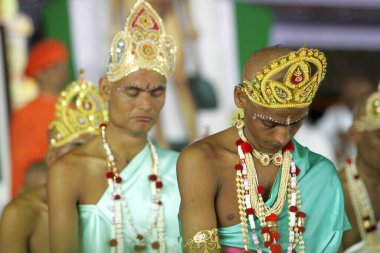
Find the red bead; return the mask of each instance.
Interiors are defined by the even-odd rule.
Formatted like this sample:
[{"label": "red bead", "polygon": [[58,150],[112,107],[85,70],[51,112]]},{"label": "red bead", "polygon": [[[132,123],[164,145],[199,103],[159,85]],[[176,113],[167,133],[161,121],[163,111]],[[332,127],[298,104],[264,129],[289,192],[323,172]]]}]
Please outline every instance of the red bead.
[{"label": "red bead", "polygon": [[346,163],[349,165],[351,165],[352,161],[350,157],[346,159]]},{"label": "red bead", "polygon": [[253,215],[255,212],[256,211],[252,208],[248,208],[247,207],[246,212],[248,215]]},{"label": "red bead", "polygon": [[122,197],[118,194],[114,196],[115,201],[116,200],[120,200],[121,198]]},{"label": "red bead", "polygon": [[157,179],[157,175],[153,174],[150,174],[152,175],[149,175],[148,179],[153,182],[154,181],[158,180]]},{"label": "red bead", "polygon": [[270,233],[270,231],[269,227],[262,227],[261,234],[268,233]]},{"label": "red bead", "polygon": [[158,189],[162,189],[163,188],[163,184],[162,181],[157,181],[156,184],[156,188]]},{"label": "red bead", "polygon": [[114,173],[110,171],[106,173],[106,177],[107,179],[111,179],[114,178]]},{"label": "red bead", "polygon": [[253,149],[250,143],[246,142],[244,142],[241,144],[241,148],[244,154],[245,153],[250,153],[254,150]]},{"label": "red bead", "polygon": [[301,233],[304,233],[305,229],[304,227],[298,227],[298,231]]},{"label": "red bead", "polygon": [[159,242],[156,241],[152,243],[152,248],[158,250],[160,246]]},{"label": "red bead", "polygon": [[273,244],[270,248],[271,252],[274,253],[281,253],[282,248],[281,245],[277,244]]},{"label": "red bead", "polygon": [[259,185],[257,186],[257,190],[260,195],[264,194],[264,190],[265,190],[263,186]]},{"label": "red bead", "polygon": [[122,182],[122,178],[120,177],[116,177],[115,182],[119,184],[120,183]]},{"label": "red bead", "polygon": [[264,242],[264,246],[267,248],[269,248],[272,243],[272,241],[266,241],[268,242]]},{"label": "red bead", "polygon": [[297,212],[296,217],[299,218],[306,218],[306,214],[303,212]]},{"label": "red bead", "polygon": [[290,206],[289,209],[290,212],[297,212],[298,210],[297,206]]},{"label": "red bead", "polygon": [[236,164],[235,166],[235,170],[239,170],[242,171],[243,167],[241,164]]},{"label": "red bead", "polygon": [[272,213],[270,215],[266,217],[266,221],[269,222],[269,221],[276,222],[278,219],[276,214]]},{"label": "red bead", "polygon": [[296,168],[296,176],[298,176],[300,172],[300,170],[297,166]]},{"label": "red bead", "polygon": [[117,241],[116,239],[112,239],[109,241],[109,245],[112,247],[116,247],[118,242]]},{"label": "red bead", "polygon": [[272,236],[277,242],[279,240],[280,236],[278,232],[277,231],[273,231],[275,232],[272,232]]},{"label": "red bead", "polygon": [[243,140],[239,139],[235,142],[236,146],[237,146],[241,145],[243,142]]},{"label": "red bead", "polygon": [[377,226],[375,225],[373,225],[368,228],[366,230],[367,233],[371,233],[376,231],[377,230]]},{"label": "red bead", "polygon": [[284,151],[282,152],[288,151],[293,152],[294,150],[294,143],[293,145],[292,141],[289,141],[282,150]]}]

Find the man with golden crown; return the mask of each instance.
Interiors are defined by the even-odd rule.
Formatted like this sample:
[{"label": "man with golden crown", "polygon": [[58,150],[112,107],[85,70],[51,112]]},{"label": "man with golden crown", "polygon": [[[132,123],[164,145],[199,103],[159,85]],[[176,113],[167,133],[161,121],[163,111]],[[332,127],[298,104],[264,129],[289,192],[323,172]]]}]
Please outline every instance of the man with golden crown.
[{"label": "man with golden crown", "polygon": [[96,252],[177,252],[179,231],[177,215],[179,208],[179,196],[175,166],[178,155],[175,151],[159,149],[148,140],[148,132],[154,125],[165,102],[165,92],[167,79],[172,74],[175,64],[176,47],[171,37],[166,34],[162,21],[153,8],[146,1],[138,1],[128,17],[123,30],[117,33],[112,42],[110,60],[106,76],[99,81],[100,92],[108,103],[109,123],[100,125],[101,135],[65,155],[51,166],[48,179],[49,220],[50,230],[50,248],[53,253]]},{"label": "man with golden crown", "polygon": [[357,153],[356,158],[347,158],[344,168],[340,173],[341,178],[346,199],[346,208],[348,216],[352,224],[353,229],[345,233],[343,237],[343,247],[347,253],[363,252],[376,253],[380,253],[380,167],[380,83],[377,92],[369,93],[359,99],[354,110],[354,120],[349,132],[351,138],[357,149]]},{"label": "man with golden crown", "polygon": [[[55,106],[55,119],[49,124],[49,148],[46,158],[46,162],[49,166],[53,161],[72,149],[85,142],[94,136],[100,134],[100,130],[97,126],[102,122],[107,121],[107,113],[105,104],[94,85],[81,79],[81,80],[73,82],[61,93]],[[2,214],[0,225],[0,252],[15,253],[23,252],[34,253],[49,253],[49,240],[48,223],[47,186],[44,184],[27,191],[19,195],[6,206]]]},{"label": "man with golden crown", "polygon": [[296,51],[278,46],[262,49],[252,54],[244,66],[241,85],[234,88],[235,105],[243,110],[245,117],[239,118],[234,126],[190,145],[181,153],[177,165],[177,172],[181,197],[180,220],[182,225],[183,245],[186,252],[270,252],[274,253],[287,252],[337,252],[344,231],[350,228],[344,209],[343,192],[335,167],[330,161],[300,145],[293,138],[308,113],[308,108],[326,72],[327,63],[323,53],[315,49],[302,48]]}]

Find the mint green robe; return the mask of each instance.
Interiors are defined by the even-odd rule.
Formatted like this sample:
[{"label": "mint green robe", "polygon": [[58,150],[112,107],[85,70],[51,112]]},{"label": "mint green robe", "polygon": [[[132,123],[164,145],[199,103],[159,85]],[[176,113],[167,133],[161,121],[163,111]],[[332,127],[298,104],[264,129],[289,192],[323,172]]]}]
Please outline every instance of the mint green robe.
[{"label": "mint green robe", "polygon": [[[148,177],[151,173],[151,158],[148,144],[139,152],[121,173],[123,194],[128,203],[129,212],[139,232],[143,232],[152,222],[152,206],[150,182],[148,181]],[[109,240],[111,239],[111,209],[109,193],[109,187],[96,205],[78,205],[79,219],[79,231],[82,253],[105,253],[110,252]],[[161,198],[164,208],[166,247],[167,252],[178,252],[178,245],[179,227],[177,217],[179,209],[180,198],[176,176],[176,161],[179,153],[172,151],[160,149],[156,147],[159,160],[159,174],[164,186],[161,192]],[[129,227],[124,215],[123,226],[125,252],[134,252],[133,248],[135,244],[135,239],[136,235]],[[150,233],[146,239],[149,245],[153,241]],[[157,252],[148,245],[146,252]]]},{"label": "mint green robe", "polygon": [[[344,199],[341,184],[336,169],[332,162],[320,155],[312,152],[307,148],[302,146],[293,139],[294,149],[293,156],[296,166],[300,169],[300,173],[297,178],[302,202],[302,211],[307,215],[306,220],[304,237],[305,249],[306,253],[335,253],[339,248],[344,230],[350,229],[351,227],[344,209]],[[220,228],[218,229],[222,246],[242,248],[242,243],[241,226],[238,224],[233,226]],[[288,228],[288,203],[286,201],[283,211],[279,216],[278,229],[280,236],[279,242],[282,246],[283,253],[287,251],[289,237]],[[276,199],[281,177],[279,176],[276,180],[272,189],[272,193],[266,204],[271,207]],[[261,226],[256,218],[255,222],[260,242],[261,248],[265,253],[269,250],[263,246],[261,236]],[[251,230],[249,226],[249,249],[254,250],[256,248],[253,242]]]}]

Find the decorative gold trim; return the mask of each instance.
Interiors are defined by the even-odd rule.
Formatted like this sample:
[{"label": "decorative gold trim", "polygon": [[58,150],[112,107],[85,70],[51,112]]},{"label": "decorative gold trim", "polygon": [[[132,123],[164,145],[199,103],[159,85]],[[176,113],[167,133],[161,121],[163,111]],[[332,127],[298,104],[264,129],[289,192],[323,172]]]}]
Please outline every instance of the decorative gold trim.
[{"label": "decorative gold trim", "polygon": [[[326,73],[327,63],[324,54],[316,49],[301,48],[298,51],[289,53],[289,54],[271,62],[267,65],[263,67],[261,71],[255,74],[254,80],[243,80],[243,90],[253,102],[267,108],[285,108],[306,107],[311,103],[318,88]],[[286,70],[283,82],[276,81],[274,76]]]},{"label": "decorative gold trim", "polygon": [[194,235],[192,239],[189,239],[186,243],[184,247],[190,249],[190,253],[200,253],[198,252],[206,253],[210,253],[213,251],[221,248],[219,240],[218,229],[214,228],[210,230],[202,230],[198,232]]}]

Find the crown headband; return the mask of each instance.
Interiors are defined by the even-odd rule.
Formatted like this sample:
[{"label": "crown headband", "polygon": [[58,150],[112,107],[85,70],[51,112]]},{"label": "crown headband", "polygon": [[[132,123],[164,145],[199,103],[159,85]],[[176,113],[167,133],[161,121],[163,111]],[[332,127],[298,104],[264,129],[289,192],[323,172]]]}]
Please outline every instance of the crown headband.
[{"label": "crown headband", "polygon": [[[306,107],[310,105],[321,82],[324,78],[326,73],[327,63],[324,54],[316,49],[301,48],[297,52],[294,51],[271,62],[262,68],[260,72],[256,73],[252,81],[244,80],[242,89],[253,102],[267,108],[289,108]],[[282,82],[277,81],[271,78],[286,70],[286,73]],[[315,70],[314,74],[310,73],[314,70],[309,66],[312,65]]]},{"label": "crown headband", "polygon": [[361,132],[364,131],[371,131],[375,130],[380,129],[380,83],[379,83],[377,92],[375,92],[371,95],[368,98],[366,102],[365,113],[366,114],[361,117],[358,118],[360,119],[355,120],[354,125],[355,129],[356,129]]},{"label": "crown headband", "polygon": [[173,38],[165,33],[165,29],[162,20],[149,3],[139,0],[135,5],[127,18],[124,30],[117,33],[112,41],[110,57],[107,72],[107,79],[112,82],[118,81],[131,73],[140,69],[151,70],[155,71],[162,75],[167,79],[172,73],[175,67],[176,51],[176,47]]},{"label": "crown headband", "polygon": [[97,89],[92,83],[80,79],[79,81],[72,82],[65,90],[61,92],[60,96],[56,104],[55,115],[55,119],[49,126],[49,149],[60,147],[68,143],[84,134],[96,135],[100,133],[99,125],[108,121],[108,115],[106,106]]}]

